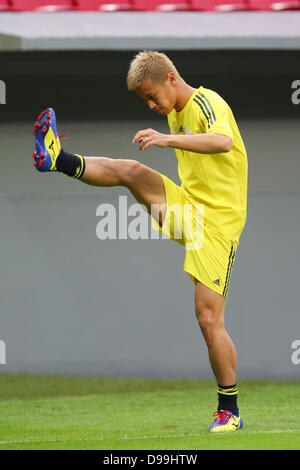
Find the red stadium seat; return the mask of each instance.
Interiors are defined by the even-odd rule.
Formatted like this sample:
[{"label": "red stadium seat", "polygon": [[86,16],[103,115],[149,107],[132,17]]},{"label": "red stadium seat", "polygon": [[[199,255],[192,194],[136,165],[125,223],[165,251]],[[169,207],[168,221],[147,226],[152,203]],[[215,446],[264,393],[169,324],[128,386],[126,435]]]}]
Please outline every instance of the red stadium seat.
[{"label": "red stadium seat", "polygon": [[272,11],[295,10],[300,10],[300,0],[285,0],[281,1],[271,0],[0,0],[0,11],[58,11],[69,10],[92,11],[186,11],[190,10],[195,11],[217,11],[221,12],[240,11]]},{"label": "red stadium seat", "polygon": [[120,11],[124,10],[137,11],[168,11],[189,10],[189,0],[120,0],[77,0],[77,9],[82,10],[89,10],[96,11],[94,10],[107,11]]},{"label": "red stadium seat", "polygon": [[276,2],[276,0],[188,0],[193,10],[204,11],[218,11],[222,12],[239,11],[271,11],[294,10],[300,10],[300,0],[292,0],[280,1]]},{"label": "red stadium seat", "polygon": [[10,6],[9,1],[4,0],[0,0],[0,11],[9,11],[11,7]]},{"label": "red stadium seat", "polygon": [[276,11],[293,10],[300,10],[300,1],[284,1],[280,2],[276,2],[272,4],[272,10]]},{"label": "red stadium seat", "polygon": [[190,4],[189,0],[136,0],[132,0],[133,9],[140,11],[183,11],[190,10]]},{"label": "red stadium seat", "polygon": [[190,0],[190,4],[193,10],[204,11],[218,11],[222,12],[239,11],[245,11],[250,9],[247,0]]},{"label": "red stadium seat", "polygon": [[11,6],[12,4],[11,10],[16,11],[59,11],[70,10],[74,8],[74,2],[71,0],[15,0],[11,0]]},{"label": "red stadium seat", "polygon": [[281,1],[271,0],[247,0],[247,4],[248,3],[251,10],[264,11],[274,11],[295,10],[300,10],[300,0]]},{"label": "red stadium seat", "polygon": [[132,4],[131,0],[76,0],[77,9],[83,11],[126,11],[132,10]]}]

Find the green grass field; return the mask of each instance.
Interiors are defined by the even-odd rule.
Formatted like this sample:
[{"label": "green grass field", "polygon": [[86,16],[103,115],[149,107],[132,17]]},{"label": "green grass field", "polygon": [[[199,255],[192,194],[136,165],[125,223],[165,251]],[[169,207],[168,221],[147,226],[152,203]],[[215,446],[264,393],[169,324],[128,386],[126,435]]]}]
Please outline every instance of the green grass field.
[{"label": "green grass field", "polygon": [[244,424],[244,429],[231,434],[210,434],[207,430],[212,421],[212,413],[216,407],[216,390],[214,381],[202,380],[159,379],[86,378],[44,375],[12,374],[0,373],[0,449],[46,449],[163,450],[245,449],[300,449],[300,383],[288,382],[239,381],[239,405]]}]

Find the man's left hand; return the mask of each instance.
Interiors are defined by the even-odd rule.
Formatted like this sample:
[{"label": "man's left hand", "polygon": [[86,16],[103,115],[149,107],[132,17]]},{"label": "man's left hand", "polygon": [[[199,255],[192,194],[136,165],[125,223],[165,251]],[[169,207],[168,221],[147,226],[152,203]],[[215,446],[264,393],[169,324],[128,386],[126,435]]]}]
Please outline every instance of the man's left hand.
[{"label": "man's left hand", "polygon": [[150,128],[138,131],[134,137],[132,142],[133,144],[138,143],[141,151],[145,150],[149,147],[153,145],[166,148],[168,145],[169,135],[163,134],[156,131],[153,129]]}]

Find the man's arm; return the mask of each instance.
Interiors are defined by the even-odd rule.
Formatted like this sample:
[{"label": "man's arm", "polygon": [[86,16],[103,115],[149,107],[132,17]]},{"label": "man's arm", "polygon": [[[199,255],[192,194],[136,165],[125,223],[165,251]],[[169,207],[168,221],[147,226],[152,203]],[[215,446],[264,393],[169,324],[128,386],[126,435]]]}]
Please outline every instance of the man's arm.
[{"label": "man's arm", "polygon": [[185,135],[169,135],[169,147],[177,148],[197,153],[206,153],[210,154],[228,152],[231,150],[232,145],[232,141],[230,137],[216,133],[203,133],[205,134]]},{"label": "man's arm", "polygon": [[208,154],[230,152],[232,145],[232,139],[228,136],[216,133],[208,133],[189,135],[174,135],[162,134],[152,129],[146,129],[138,132],[133,139],[133,143],[139,143],[140,147],[140,150],[144,150],[153,145],[161,147],[171,147],[198,153],[206,153]]}]

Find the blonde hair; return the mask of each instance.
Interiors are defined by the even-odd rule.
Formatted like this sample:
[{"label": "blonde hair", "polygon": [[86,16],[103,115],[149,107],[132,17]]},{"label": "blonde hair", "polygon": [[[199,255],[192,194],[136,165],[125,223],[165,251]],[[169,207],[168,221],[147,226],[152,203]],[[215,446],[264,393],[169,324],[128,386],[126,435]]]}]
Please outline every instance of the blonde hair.
[{"label": "blonde hair", "polygon": [[140,86],[145,79],[150,78],[154,82],[163,82],[166,76],[170,72],[174,73],[174,74],[179,81],[184,82],[172,61],[163,53],[151,50],[145,50],[138,53],[131,62],[127,76],[127,82],[128,90],[134,90]]}]

